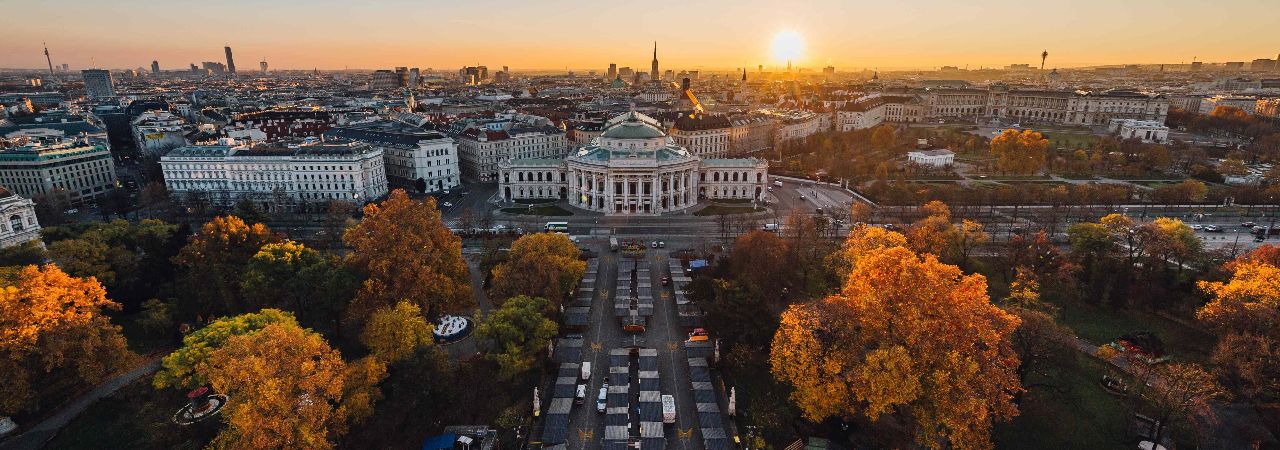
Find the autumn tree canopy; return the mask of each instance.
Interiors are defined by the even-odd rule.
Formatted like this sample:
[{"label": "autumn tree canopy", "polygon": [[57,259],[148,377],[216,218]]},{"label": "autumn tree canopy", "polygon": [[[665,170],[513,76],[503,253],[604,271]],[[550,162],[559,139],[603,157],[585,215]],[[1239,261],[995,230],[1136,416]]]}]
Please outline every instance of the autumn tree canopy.
[{"label": "autumn tree canopy", "polygon": [[349,364],[319,335],[289,322],[268,324],[257,332],[232,336],[216,349],[199,369],[216,391],[226,393],[232,398],[221,415],[227,425],[212,442],[214,448],[238,449],[285,448],[329,449],[334,447],[334,439],[347,431],[350,422],[360,420],[372,414],[372,405],[379,395],[376,385],[385,377],[385,366],[370,358]]},{"label": "autumn tree canopy", "polygon": [[991,153],[997,158],[996,165],[997,169],[1003,172],[1016,174],[1027,175],[1038,173],[1045,165],[1049,143],[1040,133],[1030,130],[1019,131],[1012,129],[1007,129],[1000,135],[992,139],[990,143]]},{"label": "autumn tree canopy", "polygon": [[13,278],[0,280],[0,371],[0,415],[12,415],[30,406],[37,396],[33,383],[49,383],[49,376],[72,376],[84,383],[95,384],[116,370],[128,366],[134,358],[127,348],[119,326],[111,324],[104,311],[119,309],[119,305],[107,298],[105,289],[95,280],[71,277],[54,265],[36,266],[21,267]]},{"label": "autumn tree canopy", "polygon": [[174,262],[184,270],[180,284],[186,294],[183,309],[194,315],[211,316],[247,312],[251,309],[245,305],[240,282],[240,274],[246,264],[265,244],[280,242],[282,238],[260,223],[250,224],[235,216],[215,217],[204,225],[200,231],[190,238],[189,242],[174,258]]},{"label": "autumn tree canopy", "polygon": [[373,313],[361,333],[360,340],[378,359],[387,363],[397,362],[413,355],[419,349],[433,344],[432,325],[426,321],[417,305],[405,300],[390,308],[381,308]]},{"label": "autumn tree canopy", "polygon": [[536,233],[523,236],[512,243],[507,260],[493,269],[493,298],[500,300],[520,294],[551,300],[553,307],[558,306],[563,299],[567,297],[585,273],[586,263],[580,259],[580,252],[576,245],[564,235],[555,233]]},{"label": "autumn tree canopy", "polygon": [[210,354],[222,346],[233,336],[252,334],[272,324],[283,324],[288,326],[297,327],[297,322],[293,315],[287,312],[275,309],[264,309],[255,313],[248,313],[216,320],[184,337],[183,346],[163,358],[162,366],[153,379],[153,385],[157,388],[175,387],[182,389],[190,389],[209,383],[203,370],[203,366],[207,364]]},{"label": "autumn tree canopy", "polygon": [[468,267],[461,254],[461,240],[446,228],[434,199],[430,198],[421,201],[410,199],[402,189],[396,189],[382,203],[365,205],[363,220],[345,231],[343,241],[353,249],[347,256],[347,263],[368,276],[347,312],[352,319],[362,323],[377,308],[394,306],[402,300],[416,303],[428,319],[465,310],[473,304]]},{"label": "autumn tree canopy", "polygon": [[1249,393],[1254,395],[1280,393],[1280,331],[1280,269],[1266,263],[1247,260],[1234,266],[1234,274],[1228,282],[1200,281],[1199,288],[1212,297],[1197,313],[1197,318],[1207,324],[1220,338],[1213,359],[1228,370],[1230,376]]},{"label": "autumn tree canopy", "polygon": [[1009,341],[1020,320],[990,304],[985,279],[980,275],[965,275],[956,267],[940,263],[933,255],[918,256],[904,247],[876,249],[858,259],[840,293],[812,303],[794,305],[783,314],[781,324],[772,344],[770,359],[774,377],[794,385],[793,400],[809,420],[820,420],[833,416],[859,414],[875,421],[884,414],[906,415],[913,421],[917,441],[931,448],[989,448],[992,423],[1018,414],[1011,398],[1022,390],[1015,370],[1020,362]]}]

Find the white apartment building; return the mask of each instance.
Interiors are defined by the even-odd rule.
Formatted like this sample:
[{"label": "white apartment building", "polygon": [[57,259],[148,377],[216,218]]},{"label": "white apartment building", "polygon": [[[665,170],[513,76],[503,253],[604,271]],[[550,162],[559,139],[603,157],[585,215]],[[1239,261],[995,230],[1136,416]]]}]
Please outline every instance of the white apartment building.
[{"label": "white apartment building", "polygon": [[847,104],[836,113],[836,128],[844,131],[869,128],[884,122],[908,123],[935,118],[996,118],[1023,123],[1041,123],[1084,126],[1106,126],[1111,119],[1132,119],[1164,122],[1171,102],[1162,95],[1119,90],[1097,92],[1040,90],[1012,90],[1000,83],[985,89],[961,88],[943,88],[896,92],[892,94],[876,95],[856,103]]},{"label": "white apartment building", "polygon": [[421,187],[427,192],[436,192],[456,188],[461,182],[457,144],[450,138],[438,132],[425,130],[419,127],[392,120],[379,120],[332,128],[325,133],[326,140],[349,140],[363,142],[382,150],[389,185],[414,191]]},{"label": "white apartment building", "polygon": [[520,159],[563,157],[568,153],[568,142],[565,131],[552,125],[548,119],[542,117],[509,113],[499,115],[493,119],[466,121],[451,126],[451,135],[457,143],[461,170],[464,178],[483,183],[497,182],[499,162]]},{"label": "white apartment building", "polygon": [[0,186],[0,249],[40,239],[40,227],[36,215],[33,201],[15,194]]},{"label": "white apartment building", "polygon": [[149,155],[161,155],[174,148],[189,144],[185,137],[186,131],[184,119],[167,111],[145,111],[132,121],[130,125],[135,142],[142,153]]},{"label": "white apartment building", "polygon": [[83,137],[71,139],[28,143],[5,148],[0,153],[0,184],[22,197],[31,198],[58,190],[66,191],[72,203],[77,205],[92,201],[115,187],[117,181],[113,160],[109,150],[105,145],[94,143]]},{"label": "white apartment building", "polygon": [[687,149],[695,155],[705,158],[718,158],[726,155],[729,147],[731,123],[725,116],[699,115],[692,117],[681,115],[675,121],[669,133],[675,144]]},{"label": "white apartment building", "polygon": [[388,190],[382,151],[362,142],[324,143],[312,138],[299,144],[262,144],[250,147],[225,138],[216,145],[200,145],[179,147],[162,156],[160,162],[165,183],[175,200],[183,202],[196,195],[214,206],[228,206],[245,197],[261,203],[265,208],[272,209],[284,204],[324,203],[335,199],[359,204],[385,196]]},{"label": "white apartment building", "polygon": [[1138,139],[1145,143],[1164,143],[1168,141],[1169,128],[1162,123],[1153,121],[1146,121],[1130,119],[1112,119],[1109,124],[1108,130],[1122,139]]},{"label": "white apartment building", "polygon": [[756,112],[760,114],[770,116],[774,119],[776,125],[774,131],[774,144],[778,145],[783,143],[801,140],[825,130],[821,129],[822,120],[817,113],[804,110],[782,110],[765,109]]},{"label": "white apartment building", "polygon": [[734,116],[730,121],[731,125],[729,137],[729,155],[743,155],[766,150],[772,148],[775,123],[771,117],[757,115]]}]

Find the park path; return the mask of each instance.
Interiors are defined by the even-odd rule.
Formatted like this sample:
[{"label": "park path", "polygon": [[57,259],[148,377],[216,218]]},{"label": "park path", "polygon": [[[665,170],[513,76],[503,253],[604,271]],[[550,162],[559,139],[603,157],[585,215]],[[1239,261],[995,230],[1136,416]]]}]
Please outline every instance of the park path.
[{"label": "park path", "polygon": [[[1197,416],[1193,421],[1193,426],[1198,429],[1201,436],[1207,436],[1201,442],[1188,444],[1198,444],[1201,449],[1222,449],[1251,448],[1254,443],[1273,443],[1278,441],[1264,424],[1264,420],[1251,406],[1241,403],[1219,401],[1211,402],[1211,412]],[[1065,335],[1061,337],[1066,346],[1095,358],[1102,359],[1098,354],[1099,346],[1073,335]],[[1135,375],[1130,361],[1118,354],[1105,362],[1130,375]],[[1164,380],[1157,375],[1153,375],[1151,380],[1152,384],[1163,384]]]},{"label": "park path", "polygon": [[39,450],[65,426],[93,403],[114,393],[125,386],[148,374],[155,372],[160,368],[162,355],[156,355],[147,359],[143,365],[100,384],[92,390],[82,395],[74,401],[66,405],[54,414],[27,431],[8,440],[0,443],[0,450]]}]

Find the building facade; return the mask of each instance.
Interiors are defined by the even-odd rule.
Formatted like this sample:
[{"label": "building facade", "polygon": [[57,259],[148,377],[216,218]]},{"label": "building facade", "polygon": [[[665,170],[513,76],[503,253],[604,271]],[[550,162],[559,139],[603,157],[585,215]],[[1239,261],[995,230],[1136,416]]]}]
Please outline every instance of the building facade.
[{"label": "building facade", "polygon": [[23,145],[7,148],[0,152],[0,185],[6,186],[10,191],[23,197],[30,198],[60,190],[67,193],[73,205],[84,204],[102,196],[116,186],[116,174],[113,160],[107,146],[91,142],[83,136],[59,141],[30,142]]},{"label": "building facade", "polygon": [[729,159],[703,158],[676,144],[656,119],[631,111],[605,123],[605,130],[592,144],[581,147],[564,158],[517,159],[500,162],[500,196],[507,201],[522,199],[567,200],[572,207],[614,215],[654,215],[685,210],[698,204],[701,199],[759,200],[766,190],[768,162],[755,158]]},{"label": "building facade", "polygon": [[729,147],[731,125],[727,117],[715,115],[697,115],[693,117],[681,114],[674,122],[669,134],[677,146],[683,147],[697,156],[704,158],[718,158],[723,157],[728,153]]},{"label": "building facade", "polygon": [[420,187],[424,192],[436,192],[456,188],[460,183],[461,177],[456,143],[450,138],[438,132],[427,130],[397,121],[381,120],[331,128],[325,134],[326,140],[344,139],[363,142],[382,150],[388,182],[391,186],[417,191]]},{"label": "building facade", "polygon": [[1011,89],[1002,84],[995,84],[985,89],[969,88],[935,88],[878,94],[845,105],[836,112],[836,128],[843,131],[870,128],[885,122],[910,123],[928,120],[954,118],[980,120],[998,119],[1021,123],[1037,123],[1074,126],[1107,126],[1112,119],[1131,119],[1163,122],[1167,116],[1171,101],[1163,95],[1121,90],[1114,90],[1097,92]]},{"label": "building facade", "polygon": [[40,227],[36,215],[33,201],[15,194],[0,186],[0,248],[5,248],[33,241],[40,241]]},{"label": "building facade", "polygon": [[1136,120],[1132,119],[1113,119],[1109,125],[1108,130],[1122,139],[1138,139],[1145,143],[1164,143],[1168,141],[1168,136],[1170,129],[1161,122]]},{"label": "building facade", "polygon": [[183,118],[166,111],[161,110],[157,111],[145,111],[131,122],[130,126],[132,134],[140,152],[149,155],[162,155],[170,150],[187,144],[185,122]]},{"label": "building facade", "polygon": [[548,118],[519,114],[507,113],[498,115],[491,119],[466,121],[454,124],[450,132],[457,143],[461,171],[464,178],[481,183],[497,182],[498,176],[498,163],[515,159],[564,157],[568,150],[568,140],[565,131],[552,125]]},{"label": "building facade", "polygon": [[225,208],[246,197],[267,209],[274,209],[302,204],[314,204],[337,200],[360,204],[387,195],[388,188],[382,151],[362,142],[322,143],[316,138],[296,144],[275,144],[243,145],[225,138],[216,145],[185,146],[174,149],[159,159],[165,184],[176,201],[188,203],[194,200]]},{"label": "building facade", "polygon": [[107,99],[114,98],[116,94],[111,74],[108,70],[98,69],[87,69],[82,71],[82,76],[87,97],[91,99]]}]

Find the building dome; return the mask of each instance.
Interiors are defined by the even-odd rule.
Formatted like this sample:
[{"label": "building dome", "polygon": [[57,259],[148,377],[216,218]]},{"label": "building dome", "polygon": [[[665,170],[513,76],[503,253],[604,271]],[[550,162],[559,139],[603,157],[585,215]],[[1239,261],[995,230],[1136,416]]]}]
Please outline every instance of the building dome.
[{"label": "building dome", "polygon": [[601,137],[619,139],[651,139],[664,137],[667,134],[654,125],[638,120],[626,120],[611,127],[602,133]]}]

